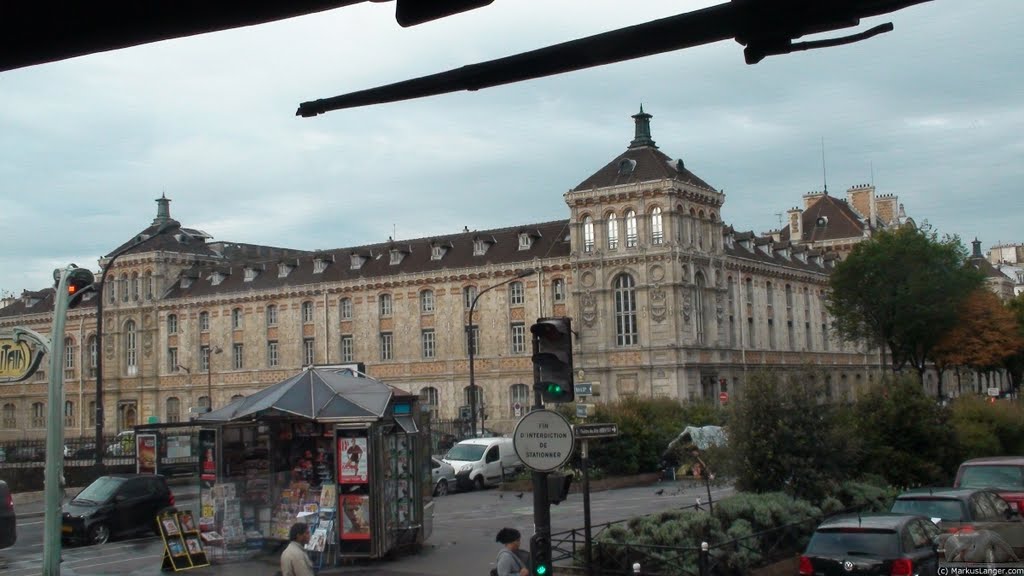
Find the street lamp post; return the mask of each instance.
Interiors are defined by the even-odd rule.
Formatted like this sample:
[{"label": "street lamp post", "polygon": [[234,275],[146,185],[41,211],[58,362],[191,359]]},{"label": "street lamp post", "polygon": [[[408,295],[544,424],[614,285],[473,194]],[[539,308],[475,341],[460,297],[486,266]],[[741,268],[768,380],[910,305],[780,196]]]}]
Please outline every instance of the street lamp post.
[{"label": "street lamp post", "polygon": [[528,269],[518,273],[513,277],[478,292],[472,301],[469,312],[467,339],[469,355],[470,398],[471,414],[471,431],[472,437],[477,437],[478,401],[478,392],[475,380],[474,360],[475,356],[476,341],[474,335],[473,313],[477,302],[482,295],[489,291],[512,282],[535,274],[536,270]]},{"label": "street lamp post", "polygon": [[208,412],[212,411],[212,361],[213,355],[222,353],[222,349],[213,345],[209,350],[206,361],[207,368],[208,402],[207,410]]}]

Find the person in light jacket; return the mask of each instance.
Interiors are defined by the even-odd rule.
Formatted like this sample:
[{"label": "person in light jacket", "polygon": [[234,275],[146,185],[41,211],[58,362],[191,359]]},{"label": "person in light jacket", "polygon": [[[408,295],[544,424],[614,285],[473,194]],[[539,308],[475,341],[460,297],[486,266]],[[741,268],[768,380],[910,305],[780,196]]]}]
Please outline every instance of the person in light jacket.
[{"label": "person in light jacket", "polygon": [[290,542],[282,553],[280,561],[282,576],[315,576],[311,562],[304,548],[310,539],[310,533],[308,525],[302,522],[297,522],[290,527],[289,534]]},{"label": "person in light jacket", "polygon": [[524,565],[519,552],[521,535],[518,530],[511,528],[502,528],[498,533],[496,537],[496,541],[505,546],[499,552],[496,561],[496,571],[499,576],[529,576],[530,570]]}]

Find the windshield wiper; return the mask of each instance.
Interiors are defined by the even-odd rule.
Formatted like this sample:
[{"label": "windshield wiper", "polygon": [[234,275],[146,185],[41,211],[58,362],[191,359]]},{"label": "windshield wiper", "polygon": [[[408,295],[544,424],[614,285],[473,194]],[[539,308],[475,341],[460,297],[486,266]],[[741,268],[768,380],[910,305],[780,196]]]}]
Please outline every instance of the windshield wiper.
[{"label": "windshield wiper", "polygon": [[93,500],[80,498],[76,498],[71,501],[72,504],[77,503],[93,504],[97,504],[97,502],[93,501]]}]

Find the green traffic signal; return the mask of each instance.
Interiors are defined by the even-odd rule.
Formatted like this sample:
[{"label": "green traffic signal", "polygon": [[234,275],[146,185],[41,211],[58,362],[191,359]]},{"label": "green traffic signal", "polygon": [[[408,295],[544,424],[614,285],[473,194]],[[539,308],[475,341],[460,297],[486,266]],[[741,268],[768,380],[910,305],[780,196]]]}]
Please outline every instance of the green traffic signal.
[{"label": "green traffic signal", "polygon": [[537,575],[542,576],[546,574],[547,572],[547,568],[545,565],[541,565],[536,567],[535,572]]}]

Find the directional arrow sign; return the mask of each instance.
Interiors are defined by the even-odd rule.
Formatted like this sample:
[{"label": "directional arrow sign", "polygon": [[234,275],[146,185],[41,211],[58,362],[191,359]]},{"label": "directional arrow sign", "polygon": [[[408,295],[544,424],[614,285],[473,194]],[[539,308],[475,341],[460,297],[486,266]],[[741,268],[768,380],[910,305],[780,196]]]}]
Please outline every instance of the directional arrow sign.
[{"label": "directional arrow sign", "polygon": [[580,424],[573,427],[574,436],[578,439],[586,439],[618,436],[619,432],[616,424],[612,423],[594,423],[590,424]]},{"label": "directional arrow sign", "polygon": [[575,396],[588,396],[592,395],[592,383],[576,383],[574,386]]}]

